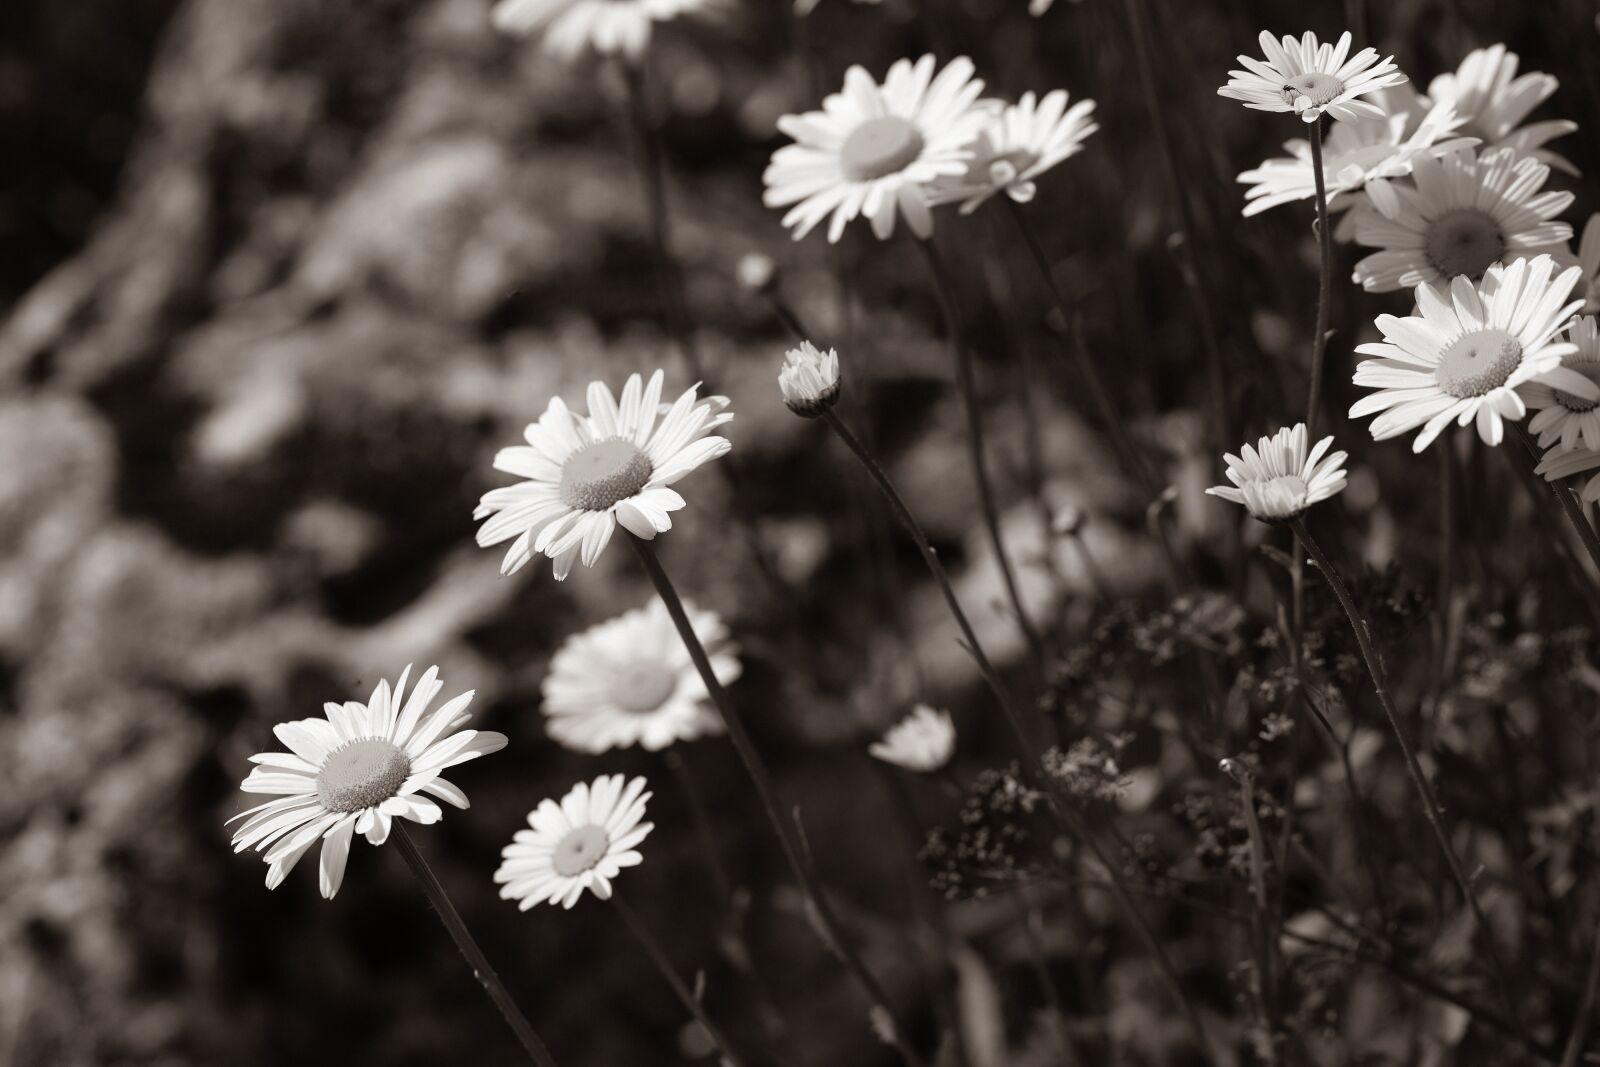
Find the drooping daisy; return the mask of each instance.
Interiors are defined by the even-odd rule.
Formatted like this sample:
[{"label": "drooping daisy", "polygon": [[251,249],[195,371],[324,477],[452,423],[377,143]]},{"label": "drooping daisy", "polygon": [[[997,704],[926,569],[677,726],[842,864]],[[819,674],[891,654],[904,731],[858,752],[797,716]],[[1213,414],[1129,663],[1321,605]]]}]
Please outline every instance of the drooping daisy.
[{"label": "drooping daisy", "polygon": [[1318,120],[1325,111],[1337,120],[1348,121],[1364,116],[1380,118],[1383,112],[1374,104],[1358,98],[1406,80],[1389,57],[1379,60],[1376,51],[1369,47],[1350,57],[1351,35],[1346,31],[1335,45],[1319,44],[1316,35],[1308,31],[1297,41],[1289,35],[1279,40],[1264,30],[1258,39],[1266,62],[1242,55],[1236,58],[1247,69],[1230,71],[1230,82],[1217,90],[1219,95],[1242,101],[1248,109],[1297,113],[1306,123]]},{"label": "drooping daisy", "polygon": [[519,36],[542,35],[547,51],[570,60],[588,49],[602,55],[640,56],[648,46],[654,25],[710,7],[716,0],[500,0],[493,9],[491,18],[497,30]]},{"label": "drooping daisy", "polygon": [[729,440],[709,433],[732,419],[725,397],[699,398],[697,385],[686,390],[670,406],[660,403],[663,374],[658,369],[644,386],[638,373],[628,377],[619,402],[605,384],[593,381],[588,388],[588,415],[574,413],[558,398],[552,398],[540,420],[524,428],[527,445],[504,448],[495,456],[494,467],[527,480],[485,493],[473,517],[486,520],[477,533],[478,545],[488,547],[514,538],[501,567],[504,574],[514,573],[540,552],[551,559],[556,580],[564,580],[576,560],[592,567],[619,525],[646,541],[672,528],[670,513],[685,507],[685,500],[669,486],[705,463],[729,452]]},{"label": "drooping daisy", "polygon": [[1275,435],[1261,437],[1255,447],[1245,443],[1241,456],[1225,454],[1226,476],[1233,485],[1207,488],[1206,492],[1245,507],[1254,518],[1269,523],[1286,522],[1300,515],[1312,505],[1335,495],[1346,487],[1346,473],[1342,466],[1348,454],[1343,451],[1328,453],[1334,437],[1326,436],[1307,452],[1307,426],[1298,422],[1293,428],[1281,428]]},{"label": "drooping daisy", "polygon": [[[653,751],[723,729],[721,720],[708,704],[709,696],[662,602],[653,599],[648,605],[630,611],[568,638],[556,653],[542,686],[544,711],[550,736],[567,747],[593,754],[636,744]],[[696,634],[707,652],[719,683],[730,684],[742,673],[738,649],[718,615],[684,604]]]},{"label": "drooping daisy", "polygon": [[1507,149],[1495,149],[1476,158],[1464,150],[1435,159],[1423,154],[1413,159],[1412,176],[1416,187],[1390,186],[1397,198],[1387,216],[1376,212],[1365,216],[1355,235],[1359,243],[1380,249],[1357,263],[1353,278],[1369,291],[1384,292],[1430,283],[1446,286],[1459,274],[1477,280],[1492,265],[1544,254],[1561,254],[1572,232],[1569,224],[1554,220],[1574,200],[1571,192],[1541,192],[1550,167]]},{"label": "drooping daisy", "polygon": [[1582,314],[1594,314],[1600,311],[1600,212],[1592,215],[1585,225],[1581,236],[1578,257],[1582,275],[1577,294],[1585,299]]},{"label": "drooping daisy", "polygon": [[974,146],[974,153],[961,176],[935,184],[933,198],[936,203],[961,202],[960,213],[969,215],[991,197],[1001,192],[1020,204],[1033,200],[1037,190],[1035,178],[1081,151],[1084,140],[1099,128],[1093,119],[1094,101],[1084,100],[1067,108],[1069,96],[1065,90],[1054,90],[1038,100],[1033,92],[1024,93],[1018,102],[994,114]]},{"label": "drooping daisy", "polygon": [[[1437,156],[1472,146],[1472,140],[1451,136],[1461,122],[1448,104],[1435,106],[1419,120],[1410,112],[1393,112],[1378,118],[1364,117],[1334,125],[1326,134],[1323,152],[1323,172],[1329,212],[1336,213],[1354,205],[1364,190],[1377,202],[1393,205],[1396,201],[1389,181],[1410,175],[1414,158],[1423,154]],[[1267,160],[1259,167],[1239,174],[1237,181],[1250,185],[1243,214],[1249,217],[1283,204],[1312,198],[1317,194],[1310,141],[1295,138],[1283,146],[1291,155]]]},{"label": "drooping daisy", "polygon": [[799,346],[786,352],[784,364],[779,373],[779,386],[786,405],[795,413],[808,418],[815,417],[834,405],[840,393],[840,375],[838,355],[833,348],[823,353],[808,341],[802,341]]},{"label": "drooping daisy", "polygon": [[871,756],[909,771],[926,773],[938,770],[945,766],[953,755],[956,735],[953,720],[949,712],[935,709],[925,704],[919,704],[903,719],[890,728],[880,741],[872,743],[867,750]]},{"label": "drooping daisy", "polygon": [[936,57],[927,54],[914,64],[905,58],[892,65],[881,87],[862,67],[852,66],[846,73],[843,91],[826,97],[822,110],[780,117],[777,127],[796,142],[776,150],[763,176],[767,207],[791,207],[782,220],[798,241],[831,213],[828,240],[838,242],[848,222],[865,215],[879,239],[890,237],[901,212],[915,235],[925,239],[932,235],[933,223],[927,187],[938,178],[960,176],[972,154],[971,147],[993,108],[977,105],[984,83],[973,78],[974,66],[967,57],[956,58],[935,76]]},{"label": "drooping daisy", "polygon": [[[1536,468],[1536,473],[1553,482],[1559,481],[1592,471],[1600,470],[1600,452],[1583,446],[1569,451],[1563,451],[1558,448],[1552,448],[1547,451]],[[1600,499],[1600,472],[1591,477],[1580,487],[1576,487],[1583,501],[1592,503]]]},{"label": "drooping daisy", "polygon": [[1520,127],[1531,111],[1555,93],[1560,83],[1552,74],[1530,72],[1518,77],[1519,56],[1508,51],[1503,43],[1469,52],[1456,71],[1438,76],[1428,86],[1428,97],[1434,104],[1450,103],[1466,122],[1462,135],[1480,138],[1486,148],[1507,147],[1576,176],[1578,171],[1567,159],[1542,147],[1547,141],[1576,131],[1577,124],[1569,120],[1547,120]]},{"label": "drooping daisy", "polygon": [[1414,452],[1425,449],[1453,419],[1462,427],[1475,420],[1479,436],[1492,447],[1502,441],[1504,419],[1521,420],[1527,409],[1517,387],[1536,380],[1588,400],[1600,399],[1600,389],[1579,371],[1561,366],[1562,358],[1576,351],[1576,344],[1555,339],[1579,304],[1565,302],[1579,276],[1575,266],[1552,278],[1556,266],[1548,255],[1490,268],[1480,286],[1458,276],[1447,290],[1421,285],[1414,290],[1420,316],[1379,315],[1376,324],[1386,340],[1362,344],[1355,351],[1373,357],[1357,366],[1353,382],[1378,391],[1354,403],[1349,414],[1352,419],[1380,413],[1370,426],[1373,438],[1380,441],[1422,427],[1413,444]]},{"label": "drooping daisy", "polygon": [[429,705],[442,687],[436,667],[429,667],[405,699],[409,665],[391,690],[387,680],[380,681],[367,702],[325,703],[323,716],[281,723],[273,730],[289,751],[256,754],[250,760],[258,765],[240,785],[242,791],[279,797],[234,817],[248,819],[233,836],[234,851],[267,849],[267,887],[276,888],[309,848],[321,838],[320,886],[323,897],[332,899],[342,882],[353,834],[360,833],[373,845],[383,844],[396,817],[427,825],[439,821],[443,812],[430,796],[464,809],[469,806],[464,792],[439,776],[448,768],[505,747],[508,739],[501,733],[459,729],[470,720],[471,690],[430,712]]},{"label": "drooping daisy", "polygon": [[[1580,442],[1587,450],[1600,451],[1600,402],[1568,392],[1541,381],[1535,381],[1520,387],[1519,393],[1528,407],[1536,411],[1529,423],[1529,431],[1537,435],[1540,446],[1564,452],[1577,448]],[[1594,317],[1581,317],[1572,323],[1563,336],[1577,347],[1562,360],[1562,366],[1582,375],[1600,389],[1600,330]]]},{"label": "drooping daisy", "polygon": [[653,824],[640,822],[652,793],[644,792],[647,782],[642,776],[626,782],[622,774],[598,777],[592,784],[578,782],[559,803],[546,798],[526,817],[530,828],[516,832],[513,842],[502,850],[502,863],[494,875],[502,899],[515,899],[523,911],[545,902],[571,909],[586,889],[602,900],[611,898],[611,881],[625,868],[640,865],[643,856],[635,849],[653,829]]}]

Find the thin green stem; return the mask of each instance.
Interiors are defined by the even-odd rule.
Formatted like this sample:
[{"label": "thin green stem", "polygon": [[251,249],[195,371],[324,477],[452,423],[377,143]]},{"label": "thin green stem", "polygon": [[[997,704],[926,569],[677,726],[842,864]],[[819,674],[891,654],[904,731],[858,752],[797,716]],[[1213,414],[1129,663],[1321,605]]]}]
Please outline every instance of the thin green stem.
[{"label": "thin green stem", "polygon": [[630,535],[626,539],[639,558],[704,683],[732,743],[750,777],[788,863],[810,905],[821,935],[867,994],[876,1011],[889,1020],[893,1045],[909,1067],[925,1067],[924,1061],[910,1045],[905,1030],[890,1008],[884,989],[844,936],[824,889],[804,853],[796,831],[778,800],[776,784],[721,684],[675,590],[651,543]]},{"label": "thin green stem", "polygon": [[450,900],[444,888],[411,838],[402,819],[393,822],[393,840],[421,885],[424,893],[476,977],[509,1026],[532,1061],[540,1067],[556,1067],[556,1062],[491,965]]},{"label": "thin green stem", "polygon": [[1316,223],[1320,246],[1320,276],[1312,350],[1306,420],[1308,438],[1314,440],[1320,406],[1319,401],[1323,376],[1323,367],[1331,308],[1332,270],[1332,243],[1323,165],[1322,122],[1320,116],[1311,126],[1311,162],[1316,192]]}]

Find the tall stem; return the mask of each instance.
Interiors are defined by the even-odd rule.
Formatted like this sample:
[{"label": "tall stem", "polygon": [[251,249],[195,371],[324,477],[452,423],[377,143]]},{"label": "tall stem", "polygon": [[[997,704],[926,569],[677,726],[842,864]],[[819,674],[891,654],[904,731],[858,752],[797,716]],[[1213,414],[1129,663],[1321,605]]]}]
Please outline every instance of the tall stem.
[{"label": "tall stem", "polygon": [[1436,796],[1414,751],[1388,690],[1385,673],[1371,644],[1369,626],[1340,574],[1312,536],[1303,518],[1296,518],[1291,525],[1298,540],[1311,557],[1338,601],[1351,627],[1381,705],[1400,748],[1414,788],[1422,802],[1425,815],[1454,880],[1473,914],[1478,932],[1486,946],[1511,1019],[1521,1029],[1520,1013],[1497,939],[1445,828]]},{"label": "tall stem", "polygon": [[673,966],[671,961],[648,927],[619,894],[612,894],[611,903],[631,933],[684,1006],[706,1031],[716,1048],[723,1064],[733,1067],[743,1067],[745,1061],[733,1051],[733,1047],[722,1030],[713,1022],[705,1011],[701,1001],[686,984]]},{"label": "tall stem", "polygon": [[766,815],[777,836],[786,859],[810,905],[821,933],[831,948],[867,994],[875,1009],[890,1021],[894,1046],[909,1067],[926,1067],[923,1060],[908,1043],[905,1030],[888,1005],[884,989],[844,936],[823,888],[802,849],[795,830],[778,799],[776,785],[767,766],[754,745],[711,666],[710,661],[651,542],[629,535],[627,539],[649,576],[707,690],[734,747],[754,784]]},{"label": "tall stem", "polygon": [[[1570,489],[1561,482],[1545,480],[1549,492],[1555,497],[1567,519],[1583,545],[1591,563],[1600,572],[1600,537],[1587,519]],[[1536,463],[1540,454],[1538,445],[1521,422],[1510,422],[1510,429],[1527,456]],[[1593,580],[1592,576],[1588,580],[1592,586]]]},{"label": "tall stem", "polygon": [[1003,543],[998,512],[986,466],[983,423],[971,354],[963,336],[962,325],[948,271],[932,240],[915,240],[922,253],[935,287],[956,369],[958,389],[962,396],[968,424],[967,442],[970,462],[988,537],[1012,609],[1036,667],[1042,671],[1045,657],[1043,643],[1023,605],[1011,564]]},{"label": "tall stem", "polygon": [[1311,160],[1316,192],[1316,222],[1320,246],[1320,276],[1312,350],[1306,420],[1308,437],[1314,440],[1317,422],[1325,352],[1331,306],[1332,268],[1332,239],[1328,214],[1323,160],[1322,121],[1320,117],[1311,124]]},{"label": "tall stem", "polygon": [[556,1067],[556,1062],[512,997],[476,942],[433,871],[409,835],[403,820],[396,819],[393,824],[393,837],[397,847],[414,873],[430,903],[478,980],[509,1026],[532,1061],[540,1067]]}]

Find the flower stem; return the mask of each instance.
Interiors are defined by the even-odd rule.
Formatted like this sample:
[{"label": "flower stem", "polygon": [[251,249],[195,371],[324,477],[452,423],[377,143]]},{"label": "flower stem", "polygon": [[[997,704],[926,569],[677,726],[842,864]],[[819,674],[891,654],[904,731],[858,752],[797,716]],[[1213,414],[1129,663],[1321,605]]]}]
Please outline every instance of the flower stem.
[{"label": "flower stem", "polygon": [[1454,880],[1473,914],[1478,932],[1486,946],[1511,1020],[1521,1030],[1521,1017],[1501,951],[1491,926],[1445,828],[1436,796],[1413,749],[1388,690],[1384,670],[1371,644],[1369,626],[1340,574],[1311,534],[1302,516],[1293,520],[1291,526],[1300,543],[1311,557],[1340,604],[1354,635],[1383,710],[1400,748],[1412,783],[1423,804],[1426,819],[1436,839]]},{"label": "flower stem", "polygon": [[1323,366],[1331,307],[1332,267],[1332,240],[1328,212],[1323,162],[1322,121],[1320,117],[1311,124],[1311,160],[1316,192],[1316,222],[1320,246],[1320,276],[1312,350],[1306,420],[1308,438],[1314,440],[1319,410],[1319,400],[1323,375]]},{"label": "flower stem", "polygon": [[776,785],[767,766],[754,745],[711,666],[710,661],[651,542],[630,535],[626,538],[641,562],[704,683],[734,747],[753,782],[768,819],[778,838],[786,859],[810,905],[819,928],[826,941],[867,994],[877,1012],[890,1020],[894,1046],[909,1067],[925,1067],[925,1062],[908,1043],[905,1030],[889,1007],[883,988],[842,933],[825,892],[802,848],[795,830],[778,800]]},{"label": "flower stem", "polygon": [[709,1018],[700,999],[686,984],[659,943],[644,922],[619,894],[614,893],[610,901],[626,926],[681,1002],[706,1031],[717,1050],[723,1064],[733,1067],[742,1067],[745,1061],[735,1053],[724,1032]]},{"label": "flower stem", "polygon": [[417,878],[426,896],[482,986],[516,1036],[531,1060],[540,1067],[556,1067],[556,1062],[515,1002],[473,937],[449,898],[444,888],[411,838],[402,820],[396,819],[393,824],[393,836],[397,847]]},{"label": "flower stem", "polygon": [[[1544,480],[1550,493],[1557,501],[1597,571],[1600,571],[1600,537],[1584,515],[1571,490],[1561,482]],[[1536,465],[1540,453],[1536,442],[1520,422],[1509,422],[1511,431],[1529,459]],[[1592,584],[1592,575],[1588,580]]]},{"label": "flower stem", "polygon": [[962,326],[947,268],[931,239],[916,240],[933,281],[957,371],[957,383],[965,408],[968,427],[967,441],[970,462],[988,537],[1012,609],[1036,667],[1042,672],[1045,657],[1043,643],[1023,605],[1014,574],[1003,543],[997,508],[984,457],[984,430],[971,353],[962,335]]}]

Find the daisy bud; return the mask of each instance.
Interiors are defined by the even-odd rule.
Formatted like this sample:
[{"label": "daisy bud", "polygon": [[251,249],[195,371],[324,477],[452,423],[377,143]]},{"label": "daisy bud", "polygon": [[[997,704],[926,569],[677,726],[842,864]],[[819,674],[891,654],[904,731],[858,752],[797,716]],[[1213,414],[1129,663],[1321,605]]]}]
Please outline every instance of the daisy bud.
[{"label": "daisy bud", "polygon": [[814,418],[833,406],[838,397],[840,388],[838,355],[832,348],[823,353],[808,341],[803,341],[798,348],[788,350],[785,355],[785,363],[779,373],[779,383],[785,403],[793,412],[803,417]]},{"label": "daisy bud", "polygon": [[739,260],[736,270],[737,283],[747,291],[757,294],[765,294],[774,287],[777,277],[777,266],[770,256],[759,253],[748,253]]}]

